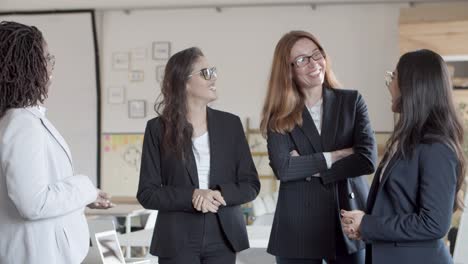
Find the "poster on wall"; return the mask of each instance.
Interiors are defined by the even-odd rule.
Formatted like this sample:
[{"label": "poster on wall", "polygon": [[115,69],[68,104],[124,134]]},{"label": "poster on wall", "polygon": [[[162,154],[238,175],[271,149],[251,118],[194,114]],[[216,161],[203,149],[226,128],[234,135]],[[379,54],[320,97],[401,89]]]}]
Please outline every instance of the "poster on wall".
[{"label": "poster on wall", "polygon": [[115,197],[135,197],[137,189],[139,176],[143,139],[143,134],[138,133],[126,134],[116,134],[103,134],[101,140],[101,151],[102,155],[101,160],[101,188]]}]

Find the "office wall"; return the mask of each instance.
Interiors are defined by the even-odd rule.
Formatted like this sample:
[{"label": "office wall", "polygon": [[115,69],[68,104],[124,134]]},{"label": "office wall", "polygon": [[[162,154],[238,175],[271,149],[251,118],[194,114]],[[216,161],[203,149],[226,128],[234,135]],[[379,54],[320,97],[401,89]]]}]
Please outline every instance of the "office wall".
[{"label": "office wall", "polygon": [[[223,8],[220,13],[213,9],[162,10],[144,10],[128,12],[118,11],[108,11],[103,13],[102,22],[103,133],[143,132],[146,120],[154,116],[152,106],[160,90],[155,71],[158,65],[164,65],[166,61],[156,61],[152,59],[152,41],[170,41],[172,54],[182,49],[192,46],[199,46],[205,53],[210,63],[217,66],[219,74],[217,83],[219,98],[212,107],[235,113],[244,121],[250,116],[253,126],[258,126],[274,48],[281,35],[292,29],[301,29],[309,31],[317,35],[332,59],[335,72],[345,87],[359,90],[367,101],[373,125],[376,131],[388,131],[392,129],[393,121],[388,93],[383,82],[384,71],[393,69],[398,57],[398,18],[401,5],[395,4],[376,5],[320,6],[314,10],[308,7]],[[146,60],[130,61],[130,70],[144,71],[144,81],[130,82],[128,70],[113,70],[112,56],[118,52],[131,52],[135,50],[140,54],[142,49],[146,51]],[[143,99],[147,101],[146,109],[148,114],[145,118],[135,119],[128,118],[128,100]],[[107,104],[109,87],[125,86],[125,101],[120,104]]]},{"label": "office wall", "polygon": [[74,162],[74,172],[88,175],[95,184],[97,180],[97,143],[98,129],[97,125],[98,109],[98,90],[96,84],[96,76],[94,42],[90,12],[81,12],[79,13],[60,13],[17,15],[12,16],[0,15],[0,21],[8,20],[36,26],[41,30],[48,44],[50,53],[56,56],[56,62],[48,97],[45,103],[47,110],[47,116],[60,132],[67,142],[71,150]]}]

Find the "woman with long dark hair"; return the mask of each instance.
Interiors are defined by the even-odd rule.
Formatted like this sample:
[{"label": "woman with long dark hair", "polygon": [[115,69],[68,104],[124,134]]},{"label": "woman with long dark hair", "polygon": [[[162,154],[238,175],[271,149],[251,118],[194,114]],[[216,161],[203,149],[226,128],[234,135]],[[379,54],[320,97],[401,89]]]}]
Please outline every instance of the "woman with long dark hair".
[{"label": "woman with long dark hair", "polygon": [[462,202],[457,197],[465,176],[465,159],[462,148],[463,140],[463,127],[453,103],[451,82],[447,67],[441,56],[429,50],[420,50],[404,54],[400,59],[394,72],[387,72],[387,83],[392,99],[392,111],[401,115],[387,144],[385,155],[375,175],[368,200],[366,212],[360,211],[343,212],[343,223],[345,231],[350,238],[363,240],[369,243],[367,257],[368,263],[388,264],[392,263],[453,263],[442,238],[446,235],[450,226],[452,211],[462,208]]},{"label": "woman with long dark hair", "polygon": [[88,176],[75,174],[70,149],[61,135],[48,119],[43,104],[47,97],[52,79],[55,58],[49,51],[48,46],[40,30],[35,27],[13,22],[2,21],[0,25],[0,264],[23,263],[47,264],[52,263],[81,263],[89,249],[89,233],[84,211],[85,206],[96,208],[107,208],[111,206],[107,194],[95,188]]},{"label": "woman with long dark hair", "polygon": [[293,31],[284,35],[279,41],[275,49],[268,90],[263,110],[261,129],[267,136],[268,150],[271,165],[277,178],[281,181],[277,206],[268,247],[268,252],[275,255],[279,264],[299,263],[304,264],[321,264],[324,259],[330,264],[359,264],[364,262],[364,242],[349,240],[343,233],[339,219],[340,209],[364,209],[369,187],[365,175],[373,172],[376,160],[376,146],[364,99],[357,91],[341,89],[333,74],[328,56],[318,39],[308,32],[300,31]]},{"label": "woman with long dark hair", "polygon": [[260,184],[240,120],[238,116],[209,108],[208,104],[216,99],[216,68],[210,66],[199,48],[189,48],[174,54],[167,63],[161,90],[163,99],[155,106],[159,117],[148,121],[144,138],[141,169],[137,198],[145,208],[159,210],[150,251],[151,255],[158,255],[160,264],[177,263],[202,263],[207,264],[221,263],[234,264],[237,252],[249,247],[245,223],[240,205],[253,200],[259,192]]}]

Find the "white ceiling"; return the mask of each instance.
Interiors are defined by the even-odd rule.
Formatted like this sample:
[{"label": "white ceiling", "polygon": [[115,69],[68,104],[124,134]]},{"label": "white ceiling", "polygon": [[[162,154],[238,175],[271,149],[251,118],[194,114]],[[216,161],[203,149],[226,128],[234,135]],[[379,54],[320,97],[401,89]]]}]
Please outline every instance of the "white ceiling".
[{"label": "white ceiling", "polygon": [[294,0],[195,0],[106,0],[0,0],[0,11],[4,12],[13,11],[40,10],[87,9],[116,9],[161,8],[180,8],[213,7],[255,6],[274,5],[310,5],[314,4],[319,5],[362,4],[365,3],[406,3],[410,2],[417,3],[446,2],[464,2],[461,0],[415,0],[411,1],[399,0],[312,0],[308,1]]}]

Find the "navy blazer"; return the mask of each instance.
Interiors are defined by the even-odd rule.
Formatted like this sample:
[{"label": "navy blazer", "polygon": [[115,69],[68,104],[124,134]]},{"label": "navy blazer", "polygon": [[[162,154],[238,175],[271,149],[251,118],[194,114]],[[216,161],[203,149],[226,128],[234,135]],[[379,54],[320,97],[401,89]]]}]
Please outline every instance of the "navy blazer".
[{"label": "navy blazer", "polygon": [[[190,145],[186,150],[190,157],[185,162],[173,155],[161,155],[161,142],[164,140],[161,119],[158,117],[148,121],[143,144],[142,159],[137,197],[139,202],[147,209],[159,210],[150,250],[151,254],[166,257],[173,257],[185,246],[188,241],[191,230],[200,226],[203,222],[202,213],[195,210],[192,204],[192,195],[194,190],[199,187],[196,162]],[[240,251],[249,247],[245,221],[240,205],[253,200],[259,192],[260,184],[257,173],[243,129],[240,118],[232,114],[207,108],[207,112],[210,153],[210,189],[219,189],[228,205],[219,207],[217,215],[223,231],[234,251]]]},{"label": "navy blazer", "polygon": [[429,142],[418,144],[411,156],[404,160],[395,158],[391,159],[380,181],[381,168],[377,171],[370,191],[367,208],[367,213],[361,223],[361,237],[369,243],[367,253],[367,263],[387,264],[422,263],[452,263],[452,259],[442,239],[449,230],[455,197],[458,163],[456,153],[446,144],[435,142]]},{"label": "navy blazer", "polygon": [[[267,140],[270,163],[277,178],[281,181],[278,200],[271,234],[267,251],[274,255],[283,257],[298,258],[332,259],[338,254],[352,253],[365,247],[364,243],[349,240],[343,233],[340,223],[339,210],[345,204],[353,202],[361,209],[365,209],[368,192],[368,185],[365,177],[359,177],[374,172],[376,161],[376,145],[369,119],[366,105],[361,95],[356,91],[350,90],[323,88],[323,106],[322,129],[320,135],[306,107],[303,112],[303,125],[294,127],[291,132],[283,134],[269,131]],[[328,170],[323,153],[350,147],[354,148],[354,154],[335,162],[332,167]],[[297,150],[301,156],[295,158],[290,156],[291,150]],[[320,177],[313,177],[315,173],[320,173]]]}]

